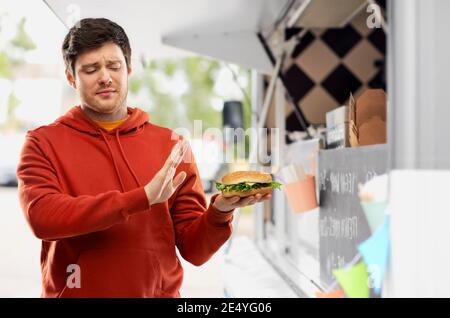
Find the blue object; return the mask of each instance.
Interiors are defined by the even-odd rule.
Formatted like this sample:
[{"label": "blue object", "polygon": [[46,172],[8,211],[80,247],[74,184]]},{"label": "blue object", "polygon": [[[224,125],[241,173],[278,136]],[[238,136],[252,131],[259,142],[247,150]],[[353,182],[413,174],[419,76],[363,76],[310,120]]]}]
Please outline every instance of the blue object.
[{"label": "blue object", "polygon": [[389,254],[390,239],[389,232],[389,217],[385,216],[383,224],[371,237],[358,246],[358,250],[365,262],[376,294],[379,295],[381,291],[381,285],[386,271]]}]

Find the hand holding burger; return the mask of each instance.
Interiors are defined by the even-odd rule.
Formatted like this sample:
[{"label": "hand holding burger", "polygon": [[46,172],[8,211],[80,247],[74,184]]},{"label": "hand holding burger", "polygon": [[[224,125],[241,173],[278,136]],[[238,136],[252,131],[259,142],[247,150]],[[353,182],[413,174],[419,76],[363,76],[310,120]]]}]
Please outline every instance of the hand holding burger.
[{"label": "hand holding burger", "polygon": [[216,209],[224,212],[232,210],[236,208],[242,207],[266,200],[271,198],[272,189],[281,187],[281,183],[273,181],[271,175],[268,173],[256,171],[237,171],[224,176],[221,183],[216,182],[216,188],[222,192],[216,199],[213,205]]}]

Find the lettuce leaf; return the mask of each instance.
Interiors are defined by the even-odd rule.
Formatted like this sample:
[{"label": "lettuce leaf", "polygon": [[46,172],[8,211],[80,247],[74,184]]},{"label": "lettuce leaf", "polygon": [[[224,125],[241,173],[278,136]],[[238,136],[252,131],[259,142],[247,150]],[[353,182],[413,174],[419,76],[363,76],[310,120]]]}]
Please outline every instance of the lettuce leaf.
[{"label": "lettuce leaf", "polygon": [[240,192],[244,192],[259,188],[268,187],[279,189],[282,185],[281,183],[274,181],[273,181],[269,183],[252,183],[242,182],[242,183],[226,185],[218,182],[216,182],[216,186],[217,190],[224,192],[229,192],[233,191]]}]

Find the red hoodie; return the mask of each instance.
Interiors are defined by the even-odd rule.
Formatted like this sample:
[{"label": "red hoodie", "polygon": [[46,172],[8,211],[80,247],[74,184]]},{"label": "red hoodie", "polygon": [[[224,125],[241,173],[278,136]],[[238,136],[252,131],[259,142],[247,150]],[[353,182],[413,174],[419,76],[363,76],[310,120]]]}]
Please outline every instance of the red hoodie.
[{"label": "red hoodie", "polygon": [[[177,169],[177,174],[183,170],[188,174],[169,201],[149,206],[144,187],[163,165],[176,141],[171,138],[174,134],[171,130],[150,124],[146,113],[136,108],[128,108],[129,119],[118,127],[108,132],[97,125],[85,115],[80,106],[76,106],[53,123],[28,132],[18,168],[20,205],[34,234],[42,240],[41,263],[43,289],[41,297],[178,297],[183,277],[183,270],[176,254],[176,246],[182,257],[194,265],[202,265],[225,243],[231,233],[232,212],[224,213],[213,208],[211,203],[208,208],[195,162],[181,162]],[[81,288],[72,288],[66,282],[73,272],[72,264],[79,265]]]}]

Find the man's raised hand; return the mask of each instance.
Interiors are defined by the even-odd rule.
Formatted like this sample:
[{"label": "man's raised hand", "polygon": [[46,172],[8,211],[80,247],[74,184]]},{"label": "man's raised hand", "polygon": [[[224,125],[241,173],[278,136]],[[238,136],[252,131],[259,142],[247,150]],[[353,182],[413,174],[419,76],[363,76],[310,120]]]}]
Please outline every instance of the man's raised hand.
[{"label": "man's raised hand", "polygon": [[163,167],[156,173],[154,177],[144,188],[150,205],[167,201],[173,194],[177,188],[186,178],[186,172],[182,171],[174,178],[176,169],[183,158],[188,148],[188,142],[185,140],[181,140],[176,143],[172,150]]}]

